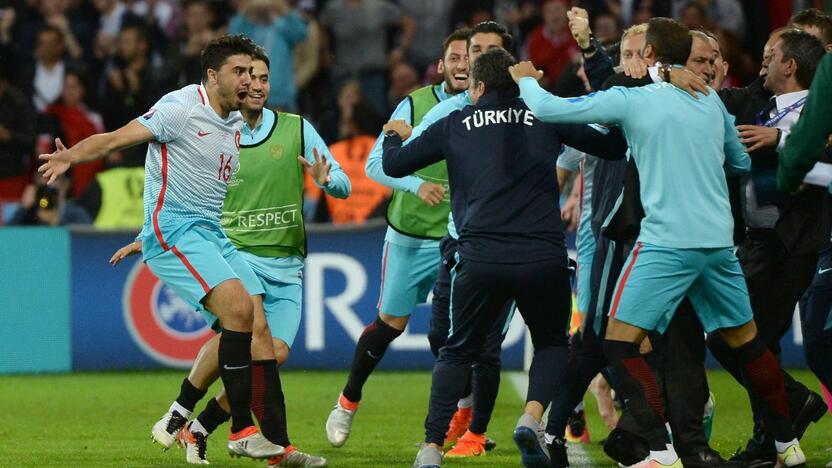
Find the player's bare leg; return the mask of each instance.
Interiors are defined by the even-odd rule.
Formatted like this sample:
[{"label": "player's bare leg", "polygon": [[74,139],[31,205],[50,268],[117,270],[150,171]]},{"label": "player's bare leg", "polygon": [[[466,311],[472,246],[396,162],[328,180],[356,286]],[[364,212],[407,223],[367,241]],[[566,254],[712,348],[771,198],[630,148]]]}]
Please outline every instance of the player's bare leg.
[{"label": "player's bare leg", "polygon": [[331,445],[338,448],[345,444],[349,436],[354,416],[358,408],[361,397],[362,388],[368,378],[382,358],[390,343],[402,333],[406,327],[410,316],[393,316],[380,311],[377,319],[364,330],[356,346],[348,381],[338,399],[326,422],[326,429],[327,437]]}]

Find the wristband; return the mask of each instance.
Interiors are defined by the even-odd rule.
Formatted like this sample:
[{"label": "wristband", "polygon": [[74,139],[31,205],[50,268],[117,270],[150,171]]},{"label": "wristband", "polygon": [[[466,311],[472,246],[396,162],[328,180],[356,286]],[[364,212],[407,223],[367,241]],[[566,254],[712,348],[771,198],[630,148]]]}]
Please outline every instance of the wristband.
[{"label": "wristband", "polygon": [[598,50],[597,49],[594,42],[595,38],[594,34],[590,34],[589,39],[589,46],[586,48],[580,48],[580,45],[579,47],[583,55],[588,55],[596,52]]}]

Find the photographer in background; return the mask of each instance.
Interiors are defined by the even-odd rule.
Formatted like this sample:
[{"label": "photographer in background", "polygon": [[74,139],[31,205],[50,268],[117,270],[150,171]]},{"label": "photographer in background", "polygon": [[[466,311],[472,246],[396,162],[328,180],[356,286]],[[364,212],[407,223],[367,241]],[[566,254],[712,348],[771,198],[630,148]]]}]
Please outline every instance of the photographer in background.
[{"label": "photographer in background", "polygon": [[20,207],[6,224],[18,226],[61,226],[73,224],[91,224],[92,220],[87,212],[82,208],[66,198],[70,183],[68,178],[62,176],[52,185],[48,185],[38,172],[34,174],[32,183],[24,189]]}]

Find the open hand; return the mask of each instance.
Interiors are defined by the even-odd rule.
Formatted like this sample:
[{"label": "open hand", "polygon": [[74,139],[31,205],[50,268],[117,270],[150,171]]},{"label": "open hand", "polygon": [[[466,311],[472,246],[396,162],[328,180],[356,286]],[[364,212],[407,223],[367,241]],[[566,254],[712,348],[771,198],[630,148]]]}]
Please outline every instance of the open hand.
[{"label": "open hand", "polygon": [[331,177],[330,173],[331,165],[327,162],[325,158],[319,155],[317,148],[313,148],[314,163],[311,163],[302,156],[298,156],[298,159],[304,168],[318,185],[325,186],[331,181]]},{"label": "open hand", "polygon": [[544,72],[537,69],[531,61],[523,61],[509,67],[509,71],[513,79],[517,84],[522,78],[531,77],[538,81],[543,78]]},{"label": "open hand", "polygon": [[120,261],[129,256],[141,253],[142,249],[142,241],[137,240],[121,248],[115,252],[109,261],[109,263],[113,266],[117,265]]},{"label": "open hand", "polygon": [[698,99],[697,91],[707,95],[709,92],[707,83],[701,78],[689,70],[682,68],[673,67],[670,72],[671,84],[687,92],[693,97]]},{"label": "open hand", "polygon": [[52,184],[57,178],[68,170],[71,165],[70,158],[68,151],[59,138],[55,138],[56,151],[50,154],[40,154],[38,159],[47,161],[38,168],[38,172],[42,173],[48,184]]},{"label": "open hand", "polygon": [[747,146],[748,151],[751,152],[766,146],[776,146],[778,142],[777,137],[778,133],[777,128],[752,125],[738,125],[737,128],[741,143]]}]

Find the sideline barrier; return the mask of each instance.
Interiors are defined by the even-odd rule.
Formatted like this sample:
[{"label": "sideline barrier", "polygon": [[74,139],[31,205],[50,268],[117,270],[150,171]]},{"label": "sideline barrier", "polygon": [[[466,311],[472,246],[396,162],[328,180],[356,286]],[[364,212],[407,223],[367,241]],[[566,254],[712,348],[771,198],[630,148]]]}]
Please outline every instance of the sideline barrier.
[{"label": "sideline barrier", "polygon": [[[99,231],[86,228],[1,228],[0,239],[0,373],[47,372],[78,370],[145,369],[168,367],[189,367],[202,343],[212,336],[199,315],[154,277],[138,257],[131,257],[114,268],[107,263],[113,252],[134,239],[135,232]],[[381,252],[386,226],[382,219],[357,227],[309,226],[309,255],[304,273],[303,319],[287,367],[310,369],[346,369],[351,361],[354,345],[365,325],[375,318],[380,281]],[[433,361],[426,336],[429,327],[430,307],[426,304],[417,306],[407,331],[393,342],[380,366],[387,369],[431,369]],[[520,315],[516,313],[503,348],[503,367],[509,369],[523,369],[524,355],[531,352]],[[782,360],[787,367],[805,367],[798,320],[782,342]]]},{"label": "sideline barrier", "polygon": [[[132,241],[134,234],[81,230],[72,230],[72,368],[78,370],[174,367],[189,367],[202,343],[213,335],[197,313],[154,277],[138,257],[131,257],[114,268],[106,263],[116,249]],[[381,252],[386,226],[383,221],[353,228],[335,228],[328,226],[310,226],[308,238],[308,256],[304,273],[303,321],[286,367],[312,369],[346,369],[351,361],[355,343],[366,325],[375,318],[380,281]],[[382,369],[430,369],[433,361],[426,335],[429,327],[430,307],[424,304],[417,307],[407,331],[393,343],[381,364]],[[503,363],[508,368],[522,368],[524,346],[522,321],[515,321],[504,346]]]}]

